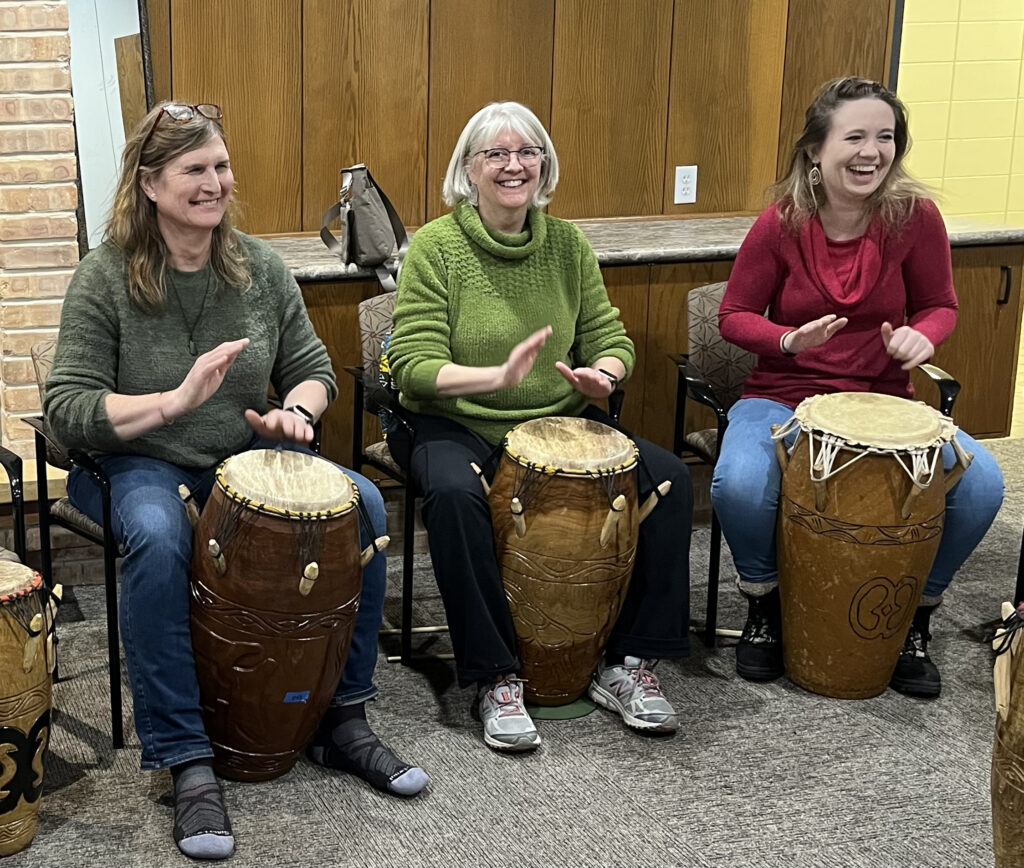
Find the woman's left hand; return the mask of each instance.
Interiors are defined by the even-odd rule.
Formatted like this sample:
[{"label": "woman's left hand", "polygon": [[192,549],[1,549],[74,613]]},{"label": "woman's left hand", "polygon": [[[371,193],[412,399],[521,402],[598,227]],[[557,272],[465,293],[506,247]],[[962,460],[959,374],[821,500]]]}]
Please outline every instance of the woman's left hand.
[{"label": "woman's left hand", "polygon": [[931,358],[934,353],[934,346],[928,338],[917,330],[909,326],[902,326],[894,330],[889,322],[885,322],[881,327],[881,336],[888,354],[898,361],[904,362],[901,366],[903,370],[910,370]]},{"label": "woman's left hand", "polygon": [[556,362],[555,366],[565,379],[570,382],[577,391],[590,398],[600,399],[608,397],[615,388],[611,380],[603,374],[591,367],[581,367],[572,369],[562,362]]},{"label": "woman's left hand", "polygon": [[271,440],[292,442],[302,445],[310,443],[314,436],[313,428],[304,419],[294,412],[274,408],[262,415],[251,409],[245,410],[245,417],[255,432],[260,436]]}]

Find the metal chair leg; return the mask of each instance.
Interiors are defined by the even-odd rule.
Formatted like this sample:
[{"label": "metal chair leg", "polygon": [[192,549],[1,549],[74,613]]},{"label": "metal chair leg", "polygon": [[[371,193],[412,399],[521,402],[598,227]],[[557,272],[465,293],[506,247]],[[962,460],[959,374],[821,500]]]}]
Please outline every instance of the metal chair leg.
[{"label": "metal chair leg", "polygon": [[716,647],[716,636],[721,546],[721,529],[716,512],[712,508],[707,595],[706,618],[704,637],[704,642],[707,647]]},{"label": "metal chair leg", "polygon": [[401,662],[405,665],[409,665],[412,657],[412,612],[415,534],[415,505],[416,497],[411,485],[407,484],[404,493],[404,521],[401,632]]},{"label": "metal chair leg", "polygon": [[108,659],[110,690],[112,743],[115,750],[124,747],[122,698],[120,672],[120,652],[118,620],[116,561],[118,547],[113,535],[109,489],[104,489],[103,494],[104,569],[108,647]]}]

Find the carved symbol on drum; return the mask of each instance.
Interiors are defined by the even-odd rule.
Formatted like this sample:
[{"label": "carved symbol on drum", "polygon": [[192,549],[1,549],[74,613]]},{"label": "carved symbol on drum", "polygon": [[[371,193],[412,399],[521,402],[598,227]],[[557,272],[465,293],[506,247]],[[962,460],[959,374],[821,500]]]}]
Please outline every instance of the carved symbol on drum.
[{"label": "carved symbol on drum", "polygon": [[907,614],[915,605],[919,595],[917,579],[905,575],[896,583],[884,576],[877,576],[864,583],[853,596],[850,609],[850,624],[855,633],[863,639],[888,639],[901,630],[907,629]]},{"label": "carved symbol on drum", "polygon": [[28,803],[36,802],[41,795],[43,781],[42,758],[48,743],[50,709],[46,709],[35,722],[27,735],[17,728],[5,726],[0,727],[0,763],[2,770],[0,781],[0,815],[12,811],[17,807],[22,797]]}]

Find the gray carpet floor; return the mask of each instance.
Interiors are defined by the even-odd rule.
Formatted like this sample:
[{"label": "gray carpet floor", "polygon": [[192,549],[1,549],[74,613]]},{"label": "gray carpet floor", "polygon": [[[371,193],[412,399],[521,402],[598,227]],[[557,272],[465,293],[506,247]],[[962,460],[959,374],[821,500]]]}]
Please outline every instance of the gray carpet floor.
[{"label": "gray carpet floor", "polygon": [[[889,691],[871,700],[847,701],[815,696],[784,680],[762,686],[737,678],[732,647],[705,648],[695,639],[691,658],[659,666],[662,683],[681,714],[683,729],[672,738],[639,738],[600,708],[581,720],[540,722],[544,745],[532,756],[504,757],[487,750],[469,713],[471,694],[455,687],[451,662],[434,659],[412,668],[380,661],[376,675],[383,695],[370,709],[372,724],[399,753],[429,770],[433,784],[411,801],[381,795],[353,777],[325,771],[302,760],[290,773],[270,783],[224,783],[238,844],[234,866],[536,866],[654,868],[658,866],[858,866],[862,868],[982,866],[992,864],[989,775],[994,718],[990,656],[980,625],[994,618],[1014,587],[1024,517],[1024,440],[992,441],[1009,481],[1006,503],[992,530],[966,566],[934,619],[932,652],[945,680],[941,699],[925,703]],[[168,866],[189,864],[173,845],[169,774],[138,771],[139,749],[126,711],[130,744],[116,753],[110,748],[101,588],[76,588],[61,628],[62,681],[54,687],[54,723],[38,830],[31,848],[4,861],[15,866]],[[441,608],[426,559],[417,561],[417,618],[436,619]],[[703,615],[708,531],[698,527],[693,538],[694,615]],[[727,561],[721,594],[723,626],[740,626],[742,613]],[[397,623],[400,557],[393,558],[386,618]]]}]

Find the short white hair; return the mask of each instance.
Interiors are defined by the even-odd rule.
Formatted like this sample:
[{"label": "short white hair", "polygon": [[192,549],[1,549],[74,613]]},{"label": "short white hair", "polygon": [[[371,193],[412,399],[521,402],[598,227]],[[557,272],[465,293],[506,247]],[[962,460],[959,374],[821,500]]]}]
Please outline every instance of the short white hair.
[{"label": "short white hair", "polygon": [[452,207],[465,200],[477,205],[477,191],[468,174],[469,166],[475,153],[484,148],[506,129],[517,133],[527,141],[540,145],[544,149],[538,186],[530,204],[539,208],[548,204],[556,187],[559,174],[558,159],[551,139],[540,120],[529,108],[517,102],[508,101],[488,104],[471,117],[464,128],[455,147],[444,178],[442,193],[444,201]]}]

